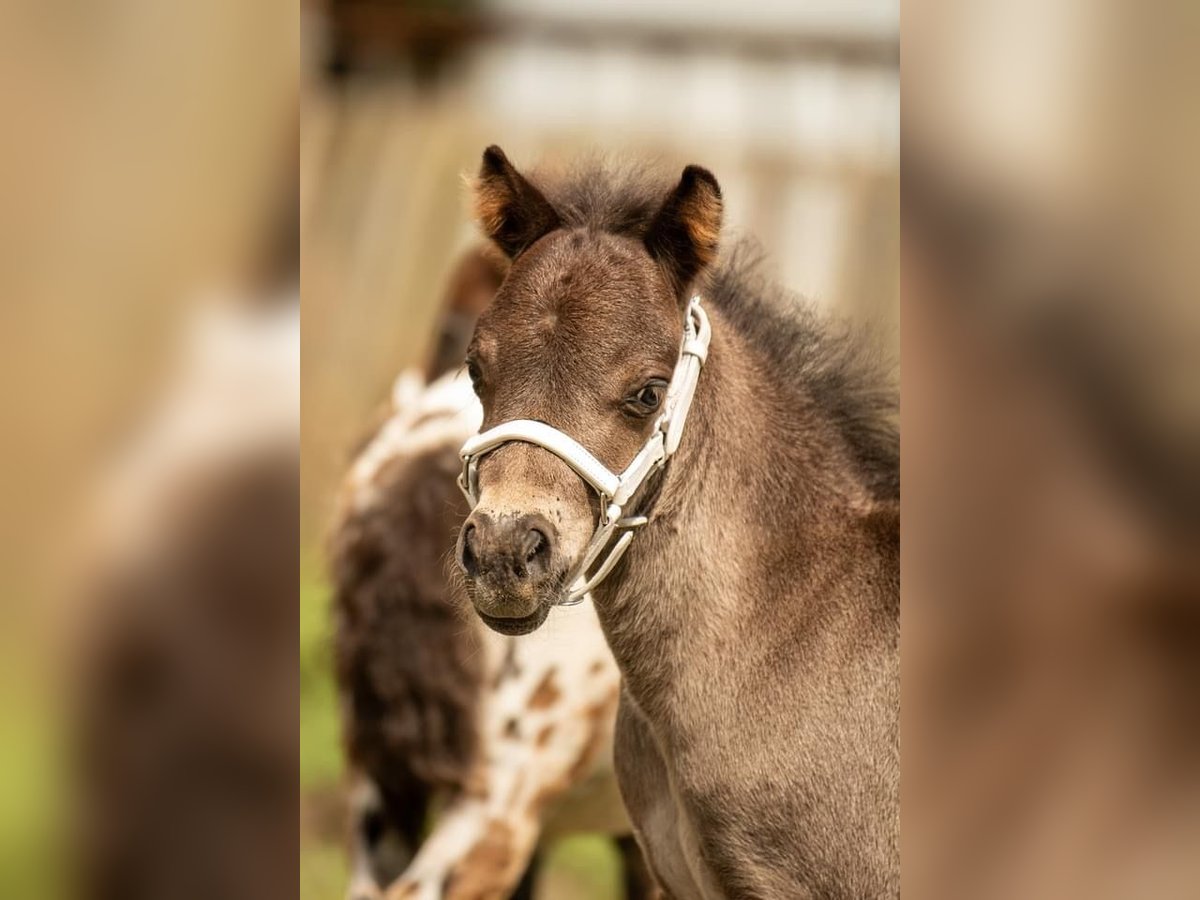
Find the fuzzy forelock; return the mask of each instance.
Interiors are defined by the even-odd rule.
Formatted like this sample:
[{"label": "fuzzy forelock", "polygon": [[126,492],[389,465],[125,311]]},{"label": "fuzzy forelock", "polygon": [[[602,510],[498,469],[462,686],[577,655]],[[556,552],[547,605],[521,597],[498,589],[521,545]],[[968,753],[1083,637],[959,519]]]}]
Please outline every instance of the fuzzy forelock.
[{"label": "fuzzy forelock", "polygon": [[591,156],[578,161],[569,168],[562,170],[541,170],[533,173],[529,178],[543,193],[559,214],[566,228],[585,228],[634,237],[642,237],[670,191],[678,180],[678,174],[659,164],[634,163]]}]

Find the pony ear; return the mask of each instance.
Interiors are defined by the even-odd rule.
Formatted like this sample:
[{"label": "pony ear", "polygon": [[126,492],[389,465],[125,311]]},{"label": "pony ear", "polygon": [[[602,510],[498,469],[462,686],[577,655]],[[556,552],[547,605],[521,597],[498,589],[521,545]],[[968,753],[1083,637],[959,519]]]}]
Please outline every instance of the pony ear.
[{"label": "pony ear", "polygon": [[701,166],[689,165],[683,171],[680,181],[667,197],[645,234],[644,243],[651,256],[663,266],[674,283],[677,293],[682,296],[705,267],[715,259],[718,248],[723,208],[720,188],[714,176]]},{"label": "pony ear", "polygon": [[486,235],[510,258],[514,258],[540,238],[561,225],[559,216],[540,191],[518,172],[498,146],[492,145],[484,151],[479,175],[474,186],[474,208],[476,218]]}]

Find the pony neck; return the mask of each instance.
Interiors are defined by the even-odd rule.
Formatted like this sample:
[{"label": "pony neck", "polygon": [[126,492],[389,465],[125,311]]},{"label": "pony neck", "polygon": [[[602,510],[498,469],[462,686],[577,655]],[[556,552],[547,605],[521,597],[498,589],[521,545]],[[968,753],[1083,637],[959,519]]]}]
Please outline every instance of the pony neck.
[{"label": "pony neck", "polygon": [[670,462],[648,523],[636,536],[615,573],[595,590],[596,609],[629,691],[640,706],[679,710],[679,692],[698,680],[688,677],[690,667],[723,663],[755,627],[775,627],[788,620],[788,611],[775,608],[772,615],[762,616],[755,607],[762,593],[755,581],[761,561],[784,541],[799,554],[812,522],[823,519],[838,495],[793,436],[797,426],[787,420],[798,414],[767,379],[776,377],[717,310],[708,308],[714,335],[679,449]]}]

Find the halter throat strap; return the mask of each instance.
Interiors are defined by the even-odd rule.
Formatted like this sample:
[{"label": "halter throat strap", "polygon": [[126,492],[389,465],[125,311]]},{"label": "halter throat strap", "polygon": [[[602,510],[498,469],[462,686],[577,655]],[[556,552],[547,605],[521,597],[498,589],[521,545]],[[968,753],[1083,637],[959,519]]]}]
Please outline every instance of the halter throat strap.
[{"label": "halter throat strap", "polygon": [[677,450],[711,339],[711,327],[698,295],[691,299],[685,311],[684,332],[679,356],[667,392],[666,400],[649,438],[622,472],[614,473],[571,436],[543,422],[521,419],[507,421],[469,439],[459,452],[464,465],[458,483],[472,509],[479,503],[478,466],[482,458],[507,443],[520,442],[537,445],[561,459],[596,493],[600,501],[600,517],[582,557],[569,575],[570,590],[561,605],[576,605],[611,572],[633,539],[634,532],[648,521],[645,516],[626,516],[626,505],[653,473],[661,469]]}]

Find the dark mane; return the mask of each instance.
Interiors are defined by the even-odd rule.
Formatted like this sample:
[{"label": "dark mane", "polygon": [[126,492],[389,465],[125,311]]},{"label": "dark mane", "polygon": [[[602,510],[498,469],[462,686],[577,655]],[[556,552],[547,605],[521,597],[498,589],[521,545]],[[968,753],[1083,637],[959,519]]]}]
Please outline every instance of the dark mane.
[{"label": "dark mane", "polygon": [[[899,465],[898,398],[883,357],[861,331],[821,319],[809,303],[771,281],[761,272],[761,255],[752,241],[740,240],[725,248],[702,288],[704,297],[724,312],[731,323],[765,354],[773,371],[823,414],[844,440],[862,482],[877,500],[898,500],[900,488]],[[608,163],[594,157],[560,173],[542,172],[532,178],[569,228],[581,227],[641,238],[677,178],[661,168]]]},{"label": "dark mane", "polygon": [[799,394],[817,407],[843,438],[860,478],[876,500],[898,500],[900,495],[898,413],[898,395],[889,380],[886,360],[869,334],[847,324],[821,318],[811,304],[769,280],[759,271],[761,255],[754,244],[743,240],[724,253],[708,279],[705,297],[722,310],[733,324]]}]

